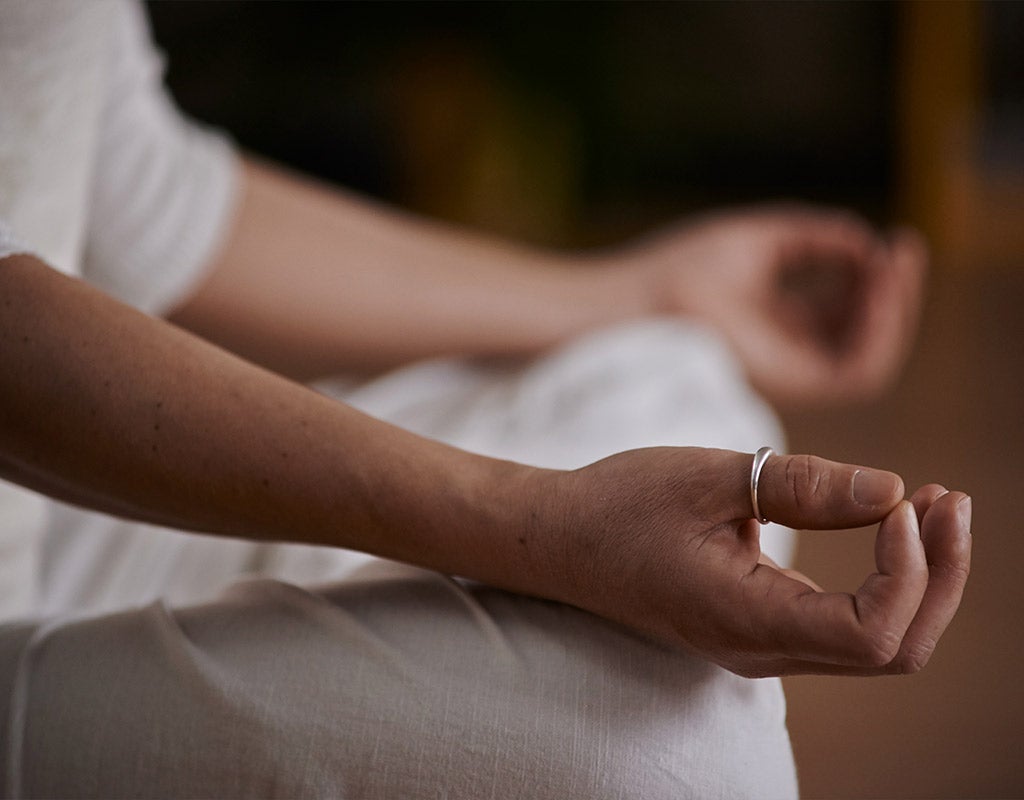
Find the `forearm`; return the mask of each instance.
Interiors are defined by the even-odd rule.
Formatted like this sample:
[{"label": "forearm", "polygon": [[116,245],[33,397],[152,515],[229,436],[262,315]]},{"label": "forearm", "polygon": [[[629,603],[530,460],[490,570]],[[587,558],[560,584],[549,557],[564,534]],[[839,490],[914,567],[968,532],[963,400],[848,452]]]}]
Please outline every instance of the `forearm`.
[{"label": "forearm", "polygon": [[540,351],[587,329],[644,313],[649,299],[634,279],[609,266],[588,268],[556,254],[501,243],[452,228],[407,216],[251,162],[245,167],[243,199],[229,239],[200,289],[170,316],[172,320],[232,350],[285,373],[304,378],[345,369],[378,369],[415,359],[439,355],[521,355]]},{"label": "forearm", "polygon": [[480,457],[408,434],[241,360],[163,322],[142,315],[79,282],[56,273],[29,256],[14,256],[0,262],[0,342],[0,473],[41,491],[97,509],[176,527],[221,534],[346,546],[527,591],[538,591],[529,549],[523,546],[526,488],[534,471],[518,465]]}]

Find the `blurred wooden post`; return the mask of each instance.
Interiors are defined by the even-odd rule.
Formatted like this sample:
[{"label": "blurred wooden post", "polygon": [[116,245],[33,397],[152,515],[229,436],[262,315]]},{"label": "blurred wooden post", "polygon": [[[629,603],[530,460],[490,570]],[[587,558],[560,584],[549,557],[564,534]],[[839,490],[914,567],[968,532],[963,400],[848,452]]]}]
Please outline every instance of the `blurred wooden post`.
[{"label": "blurred wooden post", "polygon": [[980,35],[982,6],[971,0],[910,0],[899,5],[899,62],[898,113],[900,136],[898,146],[901,217],[922,228],[939,258],[963,253],[969,235],[965,204],[970,204],[973,156],[981,119],[980,101],[982,78]]},{"label": "blurred wooden post", "polygon": [[921,227],[931,242],[938,265],[977,269],[1021,268],[1024,263],[1024,142],[1020,154],[1022,163],[1009,168],[986,157],[985,127],[988,122],[985,91],[986,4],[969,0],[913,0],[900,4],[899,135],[900,214],[904,219]]}]

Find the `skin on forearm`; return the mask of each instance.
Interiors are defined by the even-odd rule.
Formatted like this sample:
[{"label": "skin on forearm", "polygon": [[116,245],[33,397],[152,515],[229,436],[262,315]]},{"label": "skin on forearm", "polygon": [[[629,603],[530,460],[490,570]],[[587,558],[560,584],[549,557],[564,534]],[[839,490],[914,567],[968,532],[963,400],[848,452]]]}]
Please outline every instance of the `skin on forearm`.
[{"label": "skin on forearm", "polygon": [[301,380],[347,370],[378,370],[421,358],[446,355],[515,356],[534,354],[590,328],[643,314],[651,303],[639,281],[613,266],[585,266],[566,257],[499,242],[392,211],[265,165],[246,161],[243,172],[243,197],[229,238],[199,289],[169,316],[172,321],[251,360]]},{"label": "skin on forearm", "polygon": [[162,321],[145,316],[78,281],[59,274],[30,256],[11,256],[0,263],[0,475],[33,488],[94,509],[184,529],[251,538],[344,546],[533,593],[546,592],[531,553],[528,489],[538,470],[470,454],[414,435],[374,419],[240,359]]},{"label": "skin on forearm", "polygon": [[759,485],[760,508],[773,520],[793,527],[846,528],[880,521],[876,567],[855,594],[820,592],[807,577],[778,569],[762,556],[749,494],[750,454],[694,448],[653,448],[622,453],[573,472],[547,471],[472,455],[374,420],[132,309],[24,255],[0,261],[0,476],[98,510],[209,533],[345,546],[480,580],[504,588],[574,604],[694,651],[744,676],[811,672],[865,675],[915,671],[923,666],[960,602],[970,562],[970,504],[967,497],[932,484],[902,503],[903,483],[896,475],[804,456],[772,456]]}]

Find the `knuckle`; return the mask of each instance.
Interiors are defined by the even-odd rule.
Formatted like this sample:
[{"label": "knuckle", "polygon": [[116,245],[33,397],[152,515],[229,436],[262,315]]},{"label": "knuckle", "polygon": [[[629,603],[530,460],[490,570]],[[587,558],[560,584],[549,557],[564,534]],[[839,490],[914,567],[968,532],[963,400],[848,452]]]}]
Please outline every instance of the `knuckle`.
[{"label": "knuckle", "polygon": [[970,574],[970,567],[966,564],[949,563],[941,565],[933,565],[931,568],[932,573],[945,582],[961,590],[965,586]]},{"label": "knuckle", "polygon": [[922,670],[927,664],[934,650],[935,642],[918,642],[908,647],[894,660],[895,672],[902,674],[914,674]]},{"label": "knuckle", "polygon": [[824,462],[819,457],[808,455],[793,456],[787,463],[785,475],[786,483],[791,494],[796,508],[800,510],[816,506],[821,499],[827,497],[830,487],[828,472],[824,467]]},{"label": "knuckle", "polygon": [[859,655],[863,659],[862,666],[877,668],[885,667],[891,664],[898,655],[901,644],[901,637],[893,630],[886,628],[881,628],[875,631],[865,632],[860,644]]}]

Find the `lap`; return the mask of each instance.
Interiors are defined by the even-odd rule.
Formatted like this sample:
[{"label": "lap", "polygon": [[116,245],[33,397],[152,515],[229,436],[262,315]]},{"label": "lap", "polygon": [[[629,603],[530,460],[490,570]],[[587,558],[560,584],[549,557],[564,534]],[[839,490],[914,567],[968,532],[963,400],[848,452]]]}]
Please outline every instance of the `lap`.
[{"label": "lap", "polygon": [[0,635],[0,663],[17,651],[5,789],[10,793],[34,796],[264,796],[530,798],[790,797],[796,792],[779,682],[744,680],[682,652],[663,647],[573,608],[518,596],[408,567],[377,562],[341,584],[310,590],[266,579],[240,582],[214,603],[174,610],[161,603],[115,615],[11,629]]}]

